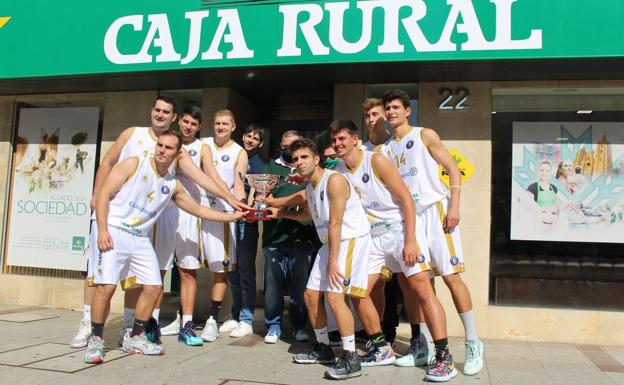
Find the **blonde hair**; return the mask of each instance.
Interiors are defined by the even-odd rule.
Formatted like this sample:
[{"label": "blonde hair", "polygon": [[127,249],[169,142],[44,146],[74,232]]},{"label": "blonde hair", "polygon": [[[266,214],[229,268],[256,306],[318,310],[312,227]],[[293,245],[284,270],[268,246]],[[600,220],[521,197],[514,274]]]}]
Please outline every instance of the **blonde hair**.
[{"label": "blonde hair", "polygon": [[233,124],[236,124],[234,115],[232,111],[228,109],[222,109],[217,111],[216,111],[214,115],[214,119],[215,119],[219,116],[229,116]]},{"label": "blonde hair", "polygon": [[367,98],[362,104],[362,108],[364,112],[366,112],[373,108],[378,106],[383,107],[383,103],[381,99],[377,98]]}]

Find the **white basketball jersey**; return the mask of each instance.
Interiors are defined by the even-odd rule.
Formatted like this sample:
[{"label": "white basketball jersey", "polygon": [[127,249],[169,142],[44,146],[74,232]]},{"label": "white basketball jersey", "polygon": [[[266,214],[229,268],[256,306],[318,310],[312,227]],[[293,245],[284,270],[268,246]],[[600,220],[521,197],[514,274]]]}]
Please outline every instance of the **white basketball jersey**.
[{"label": "white basketball jersey", "polygon": [[[324,245],[328,242],[328,233],[330,214],[330,206],[327,191],[327,183],[330,176],[338,172],[330,170],[324,170],[322,177],[316,187],[312,187],[312,183],[308,183],[306,190],[307,201],[316,229],[319,238]],[[341,231],[341,240],[345,240],[360,237],[370,233],[370,225],[366,218],[366,215],[358,196],[351,183],[348,183],[350,191],[346,204]]]},{"label": "white basketball jersey", "polygon": [[176,187],[176,182],[174,166],[170,167],[165,176],[161,176],[157,173],[152,157],[139,157],[139,163],[136,170],[110,202],[108,220],[108,225],[116,227],[140,236],[147,236],[161,213],[169,202]]},{"label": "white basketball jersey", "polygon": [[120,162],[129,157],[137,156],[144,157],[150,157],[154,154],[157,138],[152,131],[150,127],[134,127],[131,135],[121,151],[118,162]]},{"label": "white basketball jersey", "polygon": [[[243,148],[232,140],[225,146],[221,148],[217,147],[212,137],[202,139],[205,144],[209,146],[212,152],[214,165],[217,171],[228,187],[231,193],[233,192],[234,182],[236,175],[235,171],[237,160]],[[206,196],[210,207],[217,210],[232,211],[232,207],[226,203],[223,199],[207,195]]]},{"label": "white basketball jersey", "polygon": [[433,158],[424,144],[421,137],[422,127],[415,127],[401,139],[390,138],[381,148],[381,153],[386,156],[397,166],[402,177],[416,201],[417,211],[423,210],[430,205],[440,201],[447,196],[447,189],[439,178],[439,163]]},{"label": "white basketball jersey", "polygon": [[367,215],[368,220],[371,225],[371,235],[379,235],[391,230],[398,231],[402,231],[402,221],[401,208],[393,198],[392,194],[377,176],[373,168],[372,162],[373,152],[361,151],[362,157],[359,164],[355,170],[351,171],[347,168],[346,164],[342,161],[336,166],[335,170],[346,176],[349,181],[353,186],[359,197]]},{"label": "white basketball jersey", "polygon": [[[177,178],[189,194],[195,201],[200,202],[202,197],[202,193],[203,189],[197,185],[194,181],[188,178],[185,174],[178,170],[177,169],[176,174]],[[195,139],[192,143],[188,144],[183,144],[183,148],[187,151],[192,160],[197,167],[201,169],[201,155],[203,144],[201,140]]]}]

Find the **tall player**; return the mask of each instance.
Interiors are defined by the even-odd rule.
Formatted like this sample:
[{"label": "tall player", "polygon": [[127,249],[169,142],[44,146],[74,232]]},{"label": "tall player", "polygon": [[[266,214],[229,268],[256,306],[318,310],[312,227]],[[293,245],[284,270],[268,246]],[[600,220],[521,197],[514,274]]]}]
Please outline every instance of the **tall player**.
[{"label": "tall player", "polygon": [[[331,379],[345,379],[361,375],[361,363],[355,351],[354,321],[351,311],[345,301],[345,296],[350,296],[357,308],[361,299],[366,297],[368,258],[370,243],[370,227],[356,192],[345,177],[334,171],[320,168],[320,157],[314,143],[308,139],[300,139],[292,143],[290,147],[298,173],[303,176],[310,182],[306,187],[306,194],[308,210],[295,213],[277,213],[284,217],[297,220],[313,219],[319,238],[323,244],[316,258],[309,277],[304,297],[310,321],[315,331],[317,342],[309,353],[296,354],[293,358],[294,362],[303,364],[320,363],[334,363],[332,367],[325,372],[325,376]],[[342,341],[344,354],[336,361],[329,343],[325,308],[322,301],[325,294],[336,318]]]},{"label": "tall player", "polygon": [[[227,284],[227,274],[230,269],[235,268],[236,260],[235,242],[236,238],[236,228],[234,223],[222,223],[202,221],[202,239],[204,259],[213,275],[213,285],[211,289],[211,314],[201,334],[203,341],[212,342],[218,338],[219,332],[231,332],[239,323],[233,322],[224,324],[220,330],[216,326]],[[202,141],[211,149],[213,163],[216,170],[236,199],[240,201],[245,201],[244,176],[248,167],[247,153],[242,147],[232,140],[231,135],[237,127],[233,113],[229,110],[224,109],[216,112],[214,116],[214,137],[206,138]],[[223,211],[232,211],[233,207],[225,201],[206,194],[207,204],[213,209]]]},{"label": "tall player", "polygon": [[[123,131],[108,151],[99,166],[95,179],[93,196],[91,200],[91,206],[94,210],[96,198],[108,174],[115,164],[131,156],[149,156],[153,154],[158,136],[169,129],[172,122],[176,119],[175,104],[172,98],[164,96],[157,97],[151,110],[151,127],[130,127]],[[182,151],[177,162],[177,167],[186,175],[197,182],[203,188],[207,191],[227,199],[231,204],[241,206],[230,193],[222,188],[218,180],[214,167],[206,174],[196,167],[186,151]],[[92,284],[94,270],[91,262],[96,256],[96,251],[89,249],[88,275],[85,284],[84,299],[85,303],[84,316],[77,333],[70,345],[77,348],[84,347],[91,332],[90,327],[90,304],[95,290]],[[137,290],[129,290],[125,292],[124,307],[124,318],[122,331],[131,326],[138,294]],[[95,214],[92,218],[92,229],[95,225]],[[123,280],[122,287],[132,280]]]},{"label": "tall player", "polygon": [[[458,225],[460,217],[459,208],[461,185],[461,178],[458,168],[436,132],[432,129],[410,126],[408,119],[411,112],[409,95],[403,90],[387,91],[383,98],[387,119],[393,129],[393,137],[382,146],[381,152],[395,163],[417,203],[417,213],[425,229],[434,272],[441,276],[449,289],[465,330],[465,358],[464,373],[469,376],[477,373],[483,368],[483,345],[478,336],[469,290],[461,278],[460,273],[464,271],[464,265]],[[420,336],[411,341],[410,354],[406,355],[399,364],[407,366],[414,364],[419,353],[429,350],[427,345]],[[438,177],[439,164],[445,168],[450,178],[450,199],[447,189]],[[451,357],[436,355],[436,366],[443,368]]]},{"label": "tall player", "polygon": [[127,352],[154,355],[164,354],[163,348],[148,341],[145,335],[147,323],[162,285],[157,258],[149,239],[149,232],[171,198],[183,209],[194,215],[210,220],[231,221],[242,217],[242,213],[231,215],[202,207],[190,197],[176,180],[173,162],[178,157],[182,143],[179,135],[167,131],[160,133],[153,156],[147,157],[130,157],[121,162],[110,171],[96,198],[96,208],[97,226],[90,236],[90,248],[99,250],[95,265],[95,277],[96,291],[93,299],[92,318],[92,330],[84,360],[88,363],[97,364],[103,362],[104,352],[103,330],[111,300],[118,283],[130,273],[135,274],[137,283],[142,286],[136,309],[136,315],[132,329],[124,335],[123,350]]},{"label": "tall player", "polygon": [[[410,193],[397,170],[387,158],[380,154],[362,150],[358,146],[359,137],[357,128],[353,122],[337,120],[331,124],[330,133],[334,149],[341,160],[335,170],[347,177],[357,192],[371,224],[371,232],[372,244],[369,261],[369,287],[374,287],[384,265],[398,275],[406,302],[412,298],[417,299],[420,303],[435,340],[436,350],[440,351],[440,355],[448,355],[448,344],[445,313],[429,281],[430,257],[427,249],[420,250],[419,243],[426,247],[427,242],[423,228],[417,221],[415,204]],[[391,347],[380,344],[373,335],[370,340],[368,353],[362,360],[362,366],[380,365],[388,358],[385,354]],[[451,361],[445,371],[433,367],[428,370],[426,379],[437,382],[448,381],[457,374]]]}]

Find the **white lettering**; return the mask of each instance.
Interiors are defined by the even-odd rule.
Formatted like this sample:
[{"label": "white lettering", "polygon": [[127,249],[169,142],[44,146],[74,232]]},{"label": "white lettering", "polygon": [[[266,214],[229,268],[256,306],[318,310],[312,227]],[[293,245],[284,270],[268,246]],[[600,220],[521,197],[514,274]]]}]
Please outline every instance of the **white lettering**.
[{"label": "white lettering", "polygon": [[176,52],[174,48],[168,21],[167,14],[155,14],[153,15],[148,15],[148,20],[151,24],[142,48],[139,54],[148,55],[150,45],[161,49],[161,53],[156,58],[156,62],[162,62],[181,61],[181,55]]},{"label": "white lettering", "polygon": [[362,33],[360,39],[356,42],[352,43],[348,42],[344,39],[344,15],[349,6],[348,2],[341,3],[337,2],[325,4],[325,10],[329,11],[329,43],[337,52],[345,54],[350,54],[359,52],[363,50],[370,44],[372,31],[372,15],[373,11],[378,5],[374,2],[366,1],[368,2],[358,2],[357,7],[362,10],[362,24],[361,22]]},{"label": "white lettering", "polygon": [[208,17],[210,11],[206,11],[188,12],[185,13],[185,18],[190,19],[189,45],[187,54],[181,62],[182,65],[185,65],[193,61],[198,55],[201,37],[202,22],[204,18]]},{"label": "white lettering", "polygon": [[[295,5],[279,5],[279,12],[284,15],[284,22],[282,46],[277,50],[277,56],[301,56],[301,50],[297,45],[297,27],[300,28],[305,40],[313,55],[329,55],[329,48],[322,43],[314,27],[323,20],[323,9],[317,4],[297,4]],[[299,14],[305,12],[309,15],[308,20],[298,24],[298,18]]]},{"label": "white lettering", "polygon": [[434,45],[427,40],[418,23],[421,19],[425,17],[427,10],[426,5],[423,0],[392,0],[378,4],[384,8],[384,41],[378,48],[378,53],[399,53],[404,52],[404,45],[399,42],[399,26],[398,22],[400,9],[404,7],[409,7],[412,11],[410,15],[401,20],[402,24],[406,31],[416,51],[426,52],[429,51],[438,51],[443,50]]},{"label": "white lettering", "polygon": [[518,0],[489,0],[496,5],[496,32],[495,41],[489,44],[489,49],[503,50],[516,49],[542,49],[542,30],[532,30],[529,38],[522,40],[512,40],[511,36],[512,24],[511,18],[512,10],[512,4]]},{"label": "white lettering", "polygon": [[[237,9],[224,9],[218,10],[217,14],[220,19],[220,21],[209,49],[202,54],[202,60],[219,59],[223,59],[223,53],[218,49],[221,41],[232,44],[232,49],[227,54],[227,59],[240,58],[253,58],[254,52],[247,47]],[[227,27],[230,33],[225,33]]]},{"label": "white lettering", "polygon": [[121,28],[126,25],[132,26],[134,31],[142,31],[143,17],[142,15],[131,15],[129,16],[121,17],[113,22],[105,34],[104,43],[104,47],[105,55],[109,61],[115,64],[127,64],[146,63],[151,61],[150,55],[146,53],[130,54],[122,54],[119,50],[117,44],[118,35]]}]

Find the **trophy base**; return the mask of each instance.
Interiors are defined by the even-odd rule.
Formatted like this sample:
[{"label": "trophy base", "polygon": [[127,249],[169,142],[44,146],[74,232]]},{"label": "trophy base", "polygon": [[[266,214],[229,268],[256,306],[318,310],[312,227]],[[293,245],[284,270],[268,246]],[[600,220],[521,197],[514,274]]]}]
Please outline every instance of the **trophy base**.
[{"label": "trophy base", "polygon": [[270,212],[269,210],[257,209],[252,209],[246,214],[245,219],[248,221],[264,221],[269,220],[271,219],[267,216],[271,213]]}]

